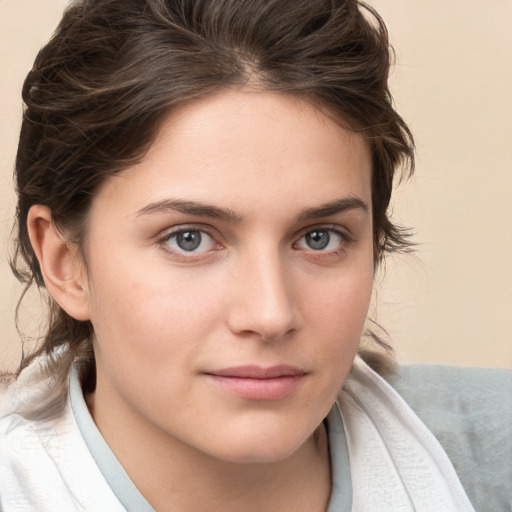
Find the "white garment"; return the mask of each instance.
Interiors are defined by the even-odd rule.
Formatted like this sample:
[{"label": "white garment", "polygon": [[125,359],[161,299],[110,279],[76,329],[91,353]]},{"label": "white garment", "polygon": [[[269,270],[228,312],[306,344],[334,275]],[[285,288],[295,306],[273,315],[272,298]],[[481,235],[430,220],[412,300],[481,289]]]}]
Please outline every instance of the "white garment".
[{"label": "white garment", "polygon": [[[346,437],[353,491],[352,512],[474,512],[448,458],[435,438],[394,390],[360,360],[356,359],[348,384],[349,392],[342,392],[331,413],[341,413]],[[44,386],[29,374],[9,390],[0,412],[0,509],[4,512],[69,512],[73,511],[114,512],[126,510],[99,469],[80,432],[68,398],[64,411],[57,419],[50,421],[32,421],[12,412],[16,408],[30,410],[30,403],[38,403],[51,393],[51,383]],[[343,439],[329,437],[330,444],[345,443]],[[331,501],[329,511],[338,512],[337,504]],[[341,470],[332,473],[344,474]]]},{"label": "white garment", "polygon": [[389,384],[369,368],[360,358],[356,358],[348,385],[349,392],[341,393],[338,402],[341,410],[348,450],[352,479],[353,497],[352,512],[467,512],[474,511],[448,457],[435,437]]},{"label": "white garment", "polygon": [[5,397],[5,401],[0,408],[0,511],[5,512],[71,512],[75,511],[100,512],[126,512],[124,508],[113,494],[86,446],[78,428],[68,399],[63,413],[56,420],[39,422],[25,419],[19,415],[10,413],[13,409],[30,410],[31,403],[39,405],[41,401],[52,394],[52,386],[50,381],[41,382],[37,377],[37,372],[30,369],[23,372],[18,382],[11,387]]}]

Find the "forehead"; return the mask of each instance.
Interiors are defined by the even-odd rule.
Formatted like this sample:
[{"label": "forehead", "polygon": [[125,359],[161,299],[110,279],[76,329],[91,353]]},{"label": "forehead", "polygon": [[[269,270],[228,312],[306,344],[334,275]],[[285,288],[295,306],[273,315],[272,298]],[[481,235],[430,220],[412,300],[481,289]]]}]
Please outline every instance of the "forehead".
[{"label": "forehead", "polygon": [[371,160],[367,143],[362,136],[344,128],[311,104],[297,97],[269,92],[227,90],[175,108],[165,118],[154,143],[145,157],[139,164],[109,179],[98,195],[103,201],[106,197],[135,211],[143,208],[146,204],[171,197],[211,203],[221,202],[223,206],[237,211],[264,208],[279,204],[295,202],[301,208],[327,202],[332,199],[347,196],[357,196],[369,203],[371,194],[370,178]]}]

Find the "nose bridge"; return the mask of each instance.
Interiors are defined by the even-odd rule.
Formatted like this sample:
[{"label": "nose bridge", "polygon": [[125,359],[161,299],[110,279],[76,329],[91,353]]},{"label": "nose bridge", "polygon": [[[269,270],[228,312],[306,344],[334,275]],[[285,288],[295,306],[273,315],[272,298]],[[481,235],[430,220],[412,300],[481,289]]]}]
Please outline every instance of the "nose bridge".
[{"label": "nose bridge", "polygon": [[250,254],[240,260],[236,275],[236,285],[237,290],[230,317],[231,328],[238,333],[254,333],[267,340],[276,339],[297,328],[298,318],[293,290],[291,271],[277,248],[267,247]]}]

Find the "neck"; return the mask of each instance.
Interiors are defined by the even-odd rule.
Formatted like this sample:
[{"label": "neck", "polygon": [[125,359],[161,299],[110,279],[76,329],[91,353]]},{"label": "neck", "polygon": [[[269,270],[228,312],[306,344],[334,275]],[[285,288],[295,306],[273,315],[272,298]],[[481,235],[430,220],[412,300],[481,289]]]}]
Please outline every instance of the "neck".
[{"label": "neck", "polygon": [[136,422],[131,422],[131,428],[121,428],[110,420],[112,412],[102,410],[101,401],[96,400],[94,395],[90,395],[87,400],[92,415],[100,431],[132,481],[149,503],[159,512],[186,512],[196,511],[249,512],[267,510],[283,512],[321,512],[326,510],[330,494],[330,468],[327,437],[323,424],[292,454],[283,460],[266,463],[235,463],[218,459],[180,442],[155,427],[149,433],[146,425],[143,430],[138,430]]}]

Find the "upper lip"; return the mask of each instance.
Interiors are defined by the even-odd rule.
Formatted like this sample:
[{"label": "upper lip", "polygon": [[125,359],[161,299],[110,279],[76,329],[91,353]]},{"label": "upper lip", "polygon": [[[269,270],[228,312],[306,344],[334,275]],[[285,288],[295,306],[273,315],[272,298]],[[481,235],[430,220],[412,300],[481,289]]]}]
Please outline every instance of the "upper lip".
[{"label": "upper lip", "polygon": [[247,365],[245,366],[233,367],[206,372],[207,374],[216,376],[240,378],[267,379],[289,376],[300,376],[305,375],[305,371],[297,367],[289,365],[278,365],[270,367],[262,367],[255,365]]}]

